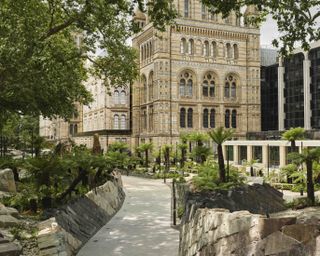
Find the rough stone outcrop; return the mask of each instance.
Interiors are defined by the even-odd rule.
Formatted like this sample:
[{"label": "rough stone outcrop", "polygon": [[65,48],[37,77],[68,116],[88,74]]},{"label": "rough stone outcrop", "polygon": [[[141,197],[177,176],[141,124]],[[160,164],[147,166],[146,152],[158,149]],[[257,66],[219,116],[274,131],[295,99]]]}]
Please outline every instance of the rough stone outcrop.
[{"label": "rough stone outcrop", "polygon": [[121,177],[119,176],[113,181],[109,181],[95,190],[88,193],[83,197],[74,200],[63,207],[55,214],[55,217],[39,224],[38,243],[40,251],[40,256],[50,255],[63,256],[75,255],[78,250],[103,226],[108,222],[121,207],[125,197],[122,187]]},{"label": "rough stone outcrop", "polygon": [[4,170],[0,170],[0,191],[7,192],[16,192],[16,186],[14,178],[13,171],[10,169],[2,169]]},{"label": "rough stone outcrop", "polygon": [[[267,184],[259,185],[261,184],[255,184],[251,185],[246,185],[228,190],[193,192],[183,187],[184,194],[178,196],[184,198],[185,206],[185,216],[187,219],[191,217],[198,208],[222,208],[230,210],[231,212],[236,211],[246,210],[252,213],[263,214],[268,214],[286,210],[285,202],[282,197],[282,193]],[[178,187],[178,191],[182,189]]]},{"label": "rough stone outcrop", "polygon": [[179,256],[207,256],[211,255],[220,256],[311,256],[320,256],[320,223],[319,208],[312,208],[304,211],[293,211],[278,213],[270,218],[257,214],[253,214],[247,211],[239,211],[231,212],[226,209],[198,209],[189,221],[183,224],[181,228]]}]

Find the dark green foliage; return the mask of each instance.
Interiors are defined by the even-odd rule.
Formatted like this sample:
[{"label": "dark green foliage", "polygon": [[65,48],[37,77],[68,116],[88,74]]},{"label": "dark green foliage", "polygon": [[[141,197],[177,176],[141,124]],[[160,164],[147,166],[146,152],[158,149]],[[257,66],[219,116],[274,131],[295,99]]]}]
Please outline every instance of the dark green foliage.
[{"label": "dark green foliage", "polygon": [[207,163],[204,165],[199,167],[198,174],[198,176],[194,176],[192,180],[193,183],[197,190],[208,190],[223,189],[221,190],[227,189],[241,185],[244,181],[244,177],[241,177],[239,173],[236,168],[231,167],[230,169],[228,182],[221,182],[221,180],[219,176],[219,167],[217,163],[215,163],[209,162],[211,163]]}]

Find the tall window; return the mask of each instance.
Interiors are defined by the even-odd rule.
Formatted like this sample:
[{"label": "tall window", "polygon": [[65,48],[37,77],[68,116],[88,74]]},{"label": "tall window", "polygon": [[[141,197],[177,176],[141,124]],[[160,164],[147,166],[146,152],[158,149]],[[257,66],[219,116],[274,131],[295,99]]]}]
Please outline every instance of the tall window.
[{"label": "tall window", "polygon": [[119,129],[119,115],[115,114],[117,115],[114,115],[114,124],[113,128],[115,129]]},{"label": "tall window", "polygon": [[210,128],[215,128],[215,109],[211,109],[210,116]]},{"label": "tall window", "polygon": [[218,57],[218,50],[216,42],[212,42],[212,53],[214,58]]},{"label": "tall window", "polygon": [[123,113],[121,116],[120,129],[124,130],[125,128],[126,130],[126,117]]},{"label": "tall window", "polygon": [[208,40],[207,42],[206,40],[203,45],[203,55],[205,56],[209,56],[210,49],[209,44]]},{"label": "tall window", "polygon": [[185,128],[186,126],[186,110],[185,108],[181,108],[180,113],[180,126],[181,128]]},{"label": "tall window", "polygon": [[142,91],[141,100],[142,98],[142,103],[145,103],[147,100],[147,83],[145,75],[144,77],[143,75],[141,81],[143,86]]},{"label": "tall window", "polygon": [[230,43],[228,43],[226,44],[227,52],[227,58],[232,58],[232,49]]},{"label": "tall window", "polygon": [[209,113],[208,109],[204,109],[203,114],[203,128],[208,128],[209,126]]},{"label": "tall window", "polygon": [[149,101],[152,101],[153,99],[153,73],[151,70],[149,77]]},{"label": "tall window", "polygon": [[232,110],[232,114],[231,123],[232,128],[237,128],[237,111],[236,110]]},{"label": "tall window", "polygon": [[193,55],[194,53],[194,40],[193,39],[189,39],[188,50],[189,55]]},{"label": "tall window", "polygon": [[188,128],[192,128],[193,126],[193,109],[191,108],[188,109],[187,118],[187,126]]},{"label": "tall window", "polygon": [[184,3],[184,17],[187,18],[189,17],[189,11],[190,7],[189,4],[189,0],[185,0]]},{"label": "tall window", "polygon": [[181,54],[184,54],[188,52],[188,48],[187,50],[188,47],[187,42],[185,38],[182,38],[180,44],[180,50]]},{"label": "tall window", "polygon": [[211,96],[209,97],[214,97],[215,95],[215,79],[213,73],[208,73],[204,76],[203,85],[203,96],[206,97]]},{"label": "tall window", "polygon": [[225,97],[228,98],[233,97],[231,98],[236,98],[237,96],[237,81],[235,77],[231,75],[228,75],[225,82]]},{"label": "tall window", "polygon": [[147,113],[145,110],[143,113],[143,129],[146,130],[147,128]]},{"label": "tall window", "polygon": [[234,59],[238,59],[239,57],[239,51],[237,43],[236,45],[235,43],[233,47],[234,49]]},{"label": "tall window", "polygon": [[180,78],[180,83],[179,88],[180,96],[187,96],[192,97],[193,91],[193,77],[191,73],[186,71],[186,72],[181,73]]},{"label": "tall window", "polygon": [[230,128],[230,110],[226,110],[225,113],[225,128]]},{"label": "tall window", "polygon": [[121,95],[120,100],[121,104],[124,104],[122,105],[126,104],[126,93],[123,89],[121,92]]},{"label": "tall window", "polygon": [[116,90],[114,92],[114,104],[120,104],[120,99],[119,92],[120,91]]}]

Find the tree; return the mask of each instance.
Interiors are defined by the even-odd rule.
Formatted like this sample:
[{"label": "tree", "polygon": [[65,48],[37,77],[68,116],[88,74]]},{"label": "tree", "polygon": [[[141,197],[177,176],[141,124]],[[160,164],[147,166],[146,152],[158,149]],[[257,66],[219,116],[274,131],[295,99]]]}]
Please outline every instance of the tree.
[{"label": "tree", "polygon": [[254,175],[254,166],[257,162],[258,164],[258,160],[254,159],[249,160],[251,161],[246,161],[245,165],[249,167],[250,167],[250,176],[253,177]]},{"label": "tree", "polygon": [[310,148],[306,148],[300,153],[294,152],[289,154],[289,156],[294,163],[299,164],[304,164],[306,165],[307,175],[307,196],[313,206],[315,202],[314,186],[313,177],[313,164],[314,162],[318,162],[320,159],[320,148],[316,148],[308,149]]},{"label": "tree", "polygon": [[194,148],[192,153],[195,157],[195,158],[198,163],[202,163],[206,161],[206,157],[208,156],[210,149],[204,146],[204,142],[209,140],[207,139],[209,139],[207,134],[202,133],[198,132],[193,132],[189,134],[188,135],[188,139],[190,142],[194,142],[196,143],[196,147]]},{"label": "tree", "polygon": [[[83,82],[90,74],[102,79],[107,87],[110,83],[115,86],[129,84],[137,76],[136,53],[126,42],[133,34],[139,31],[138,26],[132,22],[132,17],[136,4],[143,11],[147,11],[156,28],[163,31],[166,25],[171,23],[176,15],[171,0],[162,1],[158,0],[149,2],[147,9],[143,6],[144,0],[131,1],[123,0],[116,1],[112,0],[45,0],[41,1],[35,0],[0,0],[0,123],[7,118],[9,113],[30,114],[36,116],[42,115],[46,117],[51,117],[57,115],[67,118],[71,117],[76,110],[75,106],[76,102],[85,104],[91,101],[91,97],[84,87]],[[97,49],[104,49],[104,54],[97,54]]]},{"label": "tree", "polygon": [[219,173],[219,177],[221,182],[226,182],[226,174],[224,160],[223,152],[222,148],[222,144],[226,141],[232,138],[234,131],[231,129],[226,129],[222,127],[217,127],[219,128],[214,129],[209,132],[208,133],[211,138],[213,141],[213,142],[217,144],[218,157]]},{"label": "tree", "polygon": [[220,0],[216,1],[208,0],[201,0],[213,13],[223,13],[224,17],[227,17],[231,11],[235,11],[238,16],[243,15],[241,11],[244,6],[250,6],[249,10],[253,16],[247,18],[247,22],[259,25],[260,23],[264,21],[267,15],[270,15],[277,23],[278,29],[281,35],[279,39],[275,39],[273,43],[276,47],[281,46],[280,53],[284,55],[291,53],[298,44],[301,44],[303,49],[306,50],[310,47],[310,42],[316,41],[320,39],[320,32],[318,28],[318,18],[320,17],[319,4],[319,0],[303,0],[299,1],[277,0],[227,0]]},{"label": "tree", "polygon": [[149,162],[149,153],[152,149],[153,148],[153,144],[151,143],[143,143],[145,144],[141,144],[139,147],[139,151],[144,152],[145,154],[145,167],[148,168]]},{"label": "tree", "polygon": [[282,139],[284,139],[290,142],[291,144],[291,152],[295,152],[296,150],[296,140],[305,138],[304,137],[305,131],[303,128],[300,127],[296,127],[298,128],[292,128],[284,133],[282,136]]}]

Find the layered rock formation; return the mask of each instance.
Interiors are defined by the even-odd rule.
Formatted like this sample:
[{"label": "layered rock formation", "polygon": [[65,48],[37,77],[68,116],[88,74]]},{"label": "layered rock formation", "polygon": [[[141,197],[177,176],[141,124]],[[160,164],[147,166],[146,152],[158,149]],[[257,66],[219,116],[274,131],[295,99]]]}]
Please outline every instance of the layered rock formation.
[{"label": "layered rock formation", "polygon": [[293,212],[289,215],[285,214],[269,218],[256,214],[252,214],[247,211],[238,211],[231,213],[225,209],[198,209],[192,220],[182,226],[179,256],[232,256],[320,256],[320,219],[318,215],[319,209],[307,213],[301,212]]},{"label": "layered rock formation", "polygon": [[103,226],[108,222],[121,207],[125,197],[122,187],[121,178],[119,175],[114,181],[109,181],[95,190],[90,192],[84,197],[76,199],[60,209],[55,216],[55,217],[39,224],[38,243],[40,250],[40,256],[52,255],[59,256],[64,256],[75,255],[78,250]]}]

